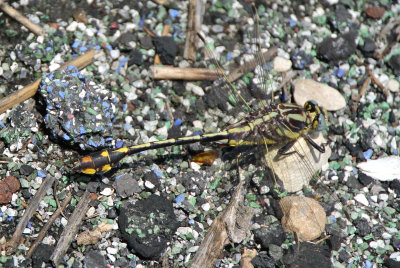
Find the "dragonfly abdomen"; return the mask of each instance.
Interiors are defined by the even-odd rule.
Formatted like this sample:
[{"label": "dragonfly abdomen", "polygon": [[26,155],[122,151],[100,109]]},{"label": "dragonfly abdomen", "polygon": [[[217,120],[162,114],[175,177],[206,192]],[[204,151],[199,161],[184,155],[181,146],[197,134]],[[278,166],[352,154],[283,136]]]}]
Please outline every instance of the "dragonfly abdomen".
[{"label": "dragonfly abdomen", "polygon": [[228,133],[224,131],[222,132],[214,133],[191,136],[174,139],[170,139],[145,143],[128,147],[123,147],[116,149],[106,149],[99,152],[95,152],[89,155],[83,157],[78,161],[74,163],[73,171],[80,172],[86,174],[90,174],[103,173],[108,171],[117,163],[126,156],[148,150],[162,148],[170,146],[181,145],[197,142],[207,142],[227,139]]}]

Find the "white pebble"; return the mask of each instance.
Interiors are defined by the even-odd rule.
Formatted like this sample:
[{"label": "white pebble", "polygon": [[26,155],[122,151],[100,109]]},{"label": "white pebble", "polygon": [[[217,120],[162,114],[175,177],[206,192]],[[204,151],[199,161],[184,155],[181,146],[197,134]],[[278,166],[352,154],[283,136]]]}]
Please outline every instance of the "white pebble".
[{"label": "white pebble", "polygon": [[12,208],[7,208],[7,210],[5,212],[6,215],[15,217],[15,216],[19,215],[18,214],[17,210],[11,209]]},{"label": "white pebble", "polygon": [[383,201],[387,201],[388,199],[388,194],[379,194],[379,199]]},{"label": "white pebble", "polygon": [[62,216],[61,221],[62,226],[66,227],[65,226],[68,224],[68,221],[63,217]]},{"label": "white pebble", "polygon": [[193,253],[197,251],[199,247],[200,246],[193,246],[189,248],[188,251],[189,253]]},{"label": "white pebble", "polygon": [[210,207],[210,204],[208,203],[206,203],[201,206],[204,211],[209,211]]},{"label": "white pebble", "polygon": [[189,227],[179,227],[176,232],[178,234],[182,235],[186,235],[190,233],[191,231],[192,233],[192,229]]},{"label": "white pebble", "polygon": [[205,95],[204,91],[201,87],[196,85],[192,83],[187,83],[186,85],[186,89],[189,91],[193,92],[194,94],[199,96],[203,96]]},{"label": "white pebble", "polygon": [[49,71],[52,72],[58,69],[61,65],[57,63],[51,63],[49,67]]},{"label": "white pebble", "polygon": [[364,194],[356,194],[358,195],[354,196],[354,199],[358,202],[366,206],[370,205],[369,204],[368,200],[367,199]]},{"label": "white pebble", "polygon": [[391,79],[387,82],[386,87],[392,92],[398,92],[400,87],[400,85],[398,81],[394,79]]},{"label": "white pebble", "polygon": [[192,170],[193,169],[195,171],[199,171],[201,167],[198,163],[194,162],[190,162],[190,166]]},{"label": "white pebble", "polygon": [[193,123],[194,128],[199,129],[203,129],[203,122],[199,120],[194,120]]},{"label": "white pebble", "polygon": [[118,59],[120,55],[120,52],[117,48],[116,50],[112,50],[110,51],[110,55],[112,59]]},{"label": "white pebble", "polygon": [[386,240],[388,240],[392,238],[392,235],[386,232],[382,233],[382,238]]},{"label": "white pebble", "polygon": [[81,31],[85,31],[86,29],[86,25],[84,23],[80,22],[79,21],[78,25],[77,25],[79,30]]},{"label": "white pebble", "polygon": [[334,88],[322,83],[320,83],[310,79],[298,79],[293,82],[294,86],[294,96],[295,102],[299,105],[303,105],[307,101],[312,100],[316,101],[319,105],[323,107],[329,111],[336,111],[346,107],[346,102],[344,98],[341,93]]},{"label": "white pebble", "polygon": [[273,67],[276,72],[286,72],[290,70],[292,66],[292,62],[289,60],[279,56],[278,56],[274,58],[273,63]]},{"label": "white pebble", "polygon": [[93,207],[90,207],[87,212],[86,215],[88,217],[90,217],[94,215],[96,211],[97,210]]},{"label": "white pebble", "polygon": [[74,21],[72,21],[70,25],[66,28],[67,31],[72,32],[76,31],[76,30],[78,26],[78,22]]},{"label": "white pebble", "polygon": [[107,187],[108,188],[106,188],[102,191],[99,193],[105,196],[108,196],[112,194],[113,190],[112,189]]},{"label": "white pebble", "polygon": [[107,253],[114,255],[117,254],[118,250],[117,248],[109,247],[107,249]]},{"label": "white pebble", "polygon": [[14,74],[16,72],[18,67],[18,63],[17,62],[13,62],[10,67],[11,70]]},{"label": "white pebble", "polygon": [[155,186],[154,184],[147,180],[145,182],[145,187],[149,189],[153,189]]},{"label": "white pebble", "polygon": [[145,84],[144,84],[143,80],[139,79],[132,83],[132,87],[133,86],[136,88],[144,88]]}]

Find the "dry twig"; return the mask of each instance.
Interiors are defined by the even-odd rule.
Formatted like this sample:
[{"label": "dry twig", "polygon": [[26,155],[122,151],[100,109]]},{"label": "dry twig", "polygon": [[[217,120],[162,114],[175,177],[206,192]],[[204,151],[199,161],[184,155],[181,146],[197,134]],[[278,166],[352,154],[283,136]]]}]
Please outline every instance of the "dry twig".
[{"label": "dry twig", "polygon": [[[35,95],[39,86],[41,79],[39,79],[34,82],[19,90],[0,100],[0,114],[13,106],[30,98]],[[75,59],[63,65],[58,69],[65,69],[67,66],[72,65],[76,67],[80,70],[84,68],[91,63],[95,55],[95,51],[91,50]]]},{"label": "dry twig", "polygon": [[7,244],[7,253],[10,254],[14,251],[16,247],[20,242],[23,230],[24,230],[28,223],[28,222],[38,208],[40,203],[47,191],[51,186],[54,182],[55,178],[51,176],[47,176],[43,181],[40,187],[33,198],[27,209],[26,209],[17,226],[13,236]]},{"label": "dry twig", "polygon": [[47,233],[47,232],[51,226],[63,211],[65,208],[69,203],[72,198],[72,195],[69,195],[66,199],[65,197],[63,204],[60,206],[58,208],[53,214],[46,224],[45,224],[35,241],[30,248],[25,258],[27,259],[30,258],[33,253],[37,247],[41,242]]},{"label": "dry twig", "polygon": [[11,17],[19,22],[26,27],[35,34],[39,36],[44,35],[45,33],[43,29],[39,26],[33,23],[27,18],[17,10],[10,6],[2,0],[0,0],[0,8]]},{"label": "dry twig", "polygon": [[190,0],[189,5],[188,20],[187,31],[187,35],[184,50],[184,58],[194,61],[196,60],[196,54],[197,34],[201,29],[202,22],[205,9],[205,4],[203,0]]},{"label": "dry twig", "polygon": [[50,258],[54,265],[58,266],[62,258],[63,258],[71,243],[78,231],[84,217],[89,207],[89,204],[92,198],[91,193],[87,191],[85,191],[80,200],[78,204],[75,208],[73,213],[68,220],[68,224],[63,231],[56,247]]}]

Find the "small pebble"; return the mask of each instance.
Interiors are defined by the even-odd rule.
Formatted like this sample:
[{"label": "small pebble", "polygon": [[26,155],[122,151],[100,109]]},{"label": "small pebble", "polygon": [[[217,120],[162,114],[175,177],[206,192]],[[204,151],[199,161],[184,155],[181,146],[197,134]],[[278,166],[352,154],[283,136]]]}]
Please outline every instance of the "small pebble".
[{"label": "small pebble", "polygon": [[299,105],[304,105],[305,102],[309,100],[313,100],[317,102],[321,106],[330,111],[337,111],[346,107],[346,103],[344,97],[335,89],[325,84],[317,82],[313,80],[309,79],[297,79],[294,83],[294,96],[295,102]]},{"label": "small pebble", "polygon": [[176,232],[177,234],[182,235],[186,235],[192,232],[192,229],[189,227],[179,227]]},{"label": "small pebble", "polygon": [[292,66],[292,62],[289,60],[279,56],[278,56],[274,58],[273,63],[273,67],[276,72],[286,72],[290,70]]},{"label": "small pebble", "polygon": [[117,49],[115,50],[111,50],[110,53],[111,58],[115,60],[116,59],[118,59],[120,55],[120,51]]},{"label": "small pebble", "polygon": [[112,189],[107,187],[108,188],[106,188],[102,191],[100,193],[101,195],[108,196],[112,194],[113,190]]},{"label": "small pebble", "polygon": [[117,254],[118,250],[117,248],[109,247],[107,249],[107,253],[114,255]]},{"label": "small pebble", "polygon": [[206,203],[201,206],[204,211],[209,211],[210,207],[210,204],[208,203]]},{"label": "small pebble", "polygon": [[364,206],[368,206],[369,204],[368,200],[367,199],[364,194],[357,194],[358,195],[354,196],[354,199],[358,202],[364,205]]},{"label": "small pebble", "polygon": [[379,199],[382,201],[387,201],[389,196],[387,195],[389,194],[379,194]]},{"label": "small pebble", "polygon": [[186,85],[186,89],[189,91],[193,92],[194,94],[199,96],[203,96],[205,95],[204,91],[201,87],[196,85],[192,83],[187,83]]},{"label": "small pebble", "polygon": [[387,82],[386,87],[387,87],[389,91],[394,92],[399,92],[400,85],[398,81],[394,79],[391,79]]},{"label": "small pebble", "polygon": [[147,180],[145,182],[145,187],[148,189],[153,189],[155,186],[153,183]]}]

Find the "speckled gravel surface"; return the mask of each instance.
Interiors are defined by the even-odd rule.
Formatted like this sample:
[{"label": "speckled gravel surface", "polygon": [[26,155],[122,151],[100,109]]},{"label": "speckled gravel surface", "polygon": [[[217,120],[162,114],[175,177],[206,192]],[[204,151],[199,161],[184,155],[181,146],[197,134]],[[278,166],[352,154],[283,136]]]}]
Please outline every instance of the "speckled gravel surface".
[{"label": "speckled gravel surface", "polygon": [[[175,66],[211,67],[211,63],[205,60],[204,51],[199,49],[195,64],[182,58],[186,32],[188,1],[169,1],[164,6],[152,1],[20,1],[11,4],[46,30],[48,37],[36,37],[0,11],[0,96],[4,97],[92,48],[98,50],[94,63],[81,71],[89,88],[95,88],[107,95],[106,111],[74,109],[75,118],[90,118],[99,114],[113,113],[112,126],[104,136],[77,146],[70,140],[88,132],[78,127],[79,135],[67,135],[66,122],[59,121],[56,129],[46,124],[46,117],[39,98],[31,99],[0,115],[1,180],[12,174],[20,181],[21,189],[13,194],[12,202],[0,206],[0,244],[10,239],[25,209],[23,203],[29,203],[46,176],[53,176],[58,180],[57,196],[61,203],[71,191],[74,197],[64,213],[68,219],[84,190],[97,194],[98,199],[92,202],[79,233],[99,230],[92,243],[80,244],[74,240],[62,261],[63,267],[184,267],[188,266],[215,217],[226,208],[238,180],[235,152],[210,144],[196,144],[150,151],[127,157],[112,171],[101,176],[87,176],[70,172],[71,167],[87,147],[97,147],[103,143],[118,147],[174,137],[191,135],[197,131],[216,132],[245,114],[243,109],[234,105],[227,92],[216,89],[211,82],[154,81],[149,75],[155,54],[154,42],[142,29],[143,23],[160,37],[164,25],[170,25],[170,35],[177,45],[177,56],[172,60]],[[256,249],[257,254],[252,262],[255,267],[398,267],[400,260],[400,178],[393,175],[392,180],[380,181],[360,172],[356,167],[358,163],[387,156],[398,156],[400,107],[399,86],[400,63],[399,28],[400,5],[383,0],[376,8],[373,1],[330,1],[286,1],[255,3],[260,17],[260,39],[263,50],[277,45],[279,57],[290,60],[298,78],[309,78],[336,88],[346,99],[346,108],[329,113],[329,125],[325,132],[332,155],[315,182],[301,193],[318,200],[327,213],[327,226],[321,243],[298,243],[292,234],[285,233],[279,222],[281,215],[277,207],[278,198],[272,190],[273,182],[258,179],[264,176],[265,167],[259,164],[250,164],[246,152],[239,162],[243,178],[250,181],[245,198],[246,204],[256,209],[248,237],[240,243],[227,246],[219,257],[215,267],[240,267],[244,250]],[[254,21],[240,0],[207,1],[202,30],[223,67],[230,70],[252,57],[255,48],[248,36],[253,30]],[[51,265],[49,258],[68,220],[61,216],[50,229],[32,259],[24,260],[24,256],[43,226],[57,207],[53,192],[48,191],[37,212],[40,217],[33,217],[24,231],[23,241],[12,256],[0,255],[0,266],[10,267]],[[222,152],[211,167],[190,163],[191,156],[205,149],[216,149]],[[239,82],[249,87],[244,95],[254,99],[258,97],[258,77],[247,73]],[[269,82],[272,88],[278,88],[284,76],[272,70]],[[292,89],[290,85],[285,87],[287,101],[291,101]],[[375,79],[382,83],[388,95],[376,84]],[[155,204],[150,209],[145,200],[151,200]],[[360,99],[358,92],[363,88],[367,90]]]}]

